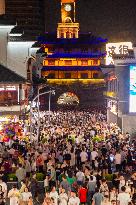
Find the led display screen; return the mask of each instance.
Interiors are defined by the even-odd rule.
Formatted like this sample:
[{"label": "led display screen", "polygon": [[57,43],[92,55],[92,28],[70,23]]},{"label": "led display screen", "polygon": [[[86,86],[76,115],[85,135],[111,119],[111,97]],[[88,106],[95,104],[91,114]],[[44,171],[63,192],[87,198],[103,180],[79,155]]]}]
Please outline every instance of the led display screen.
[{"label": "led display screen", "polygon": [[136,113],[136,65],[134,66],[130,66],[130,79],[129,94],[129,112],[132,113]]}]

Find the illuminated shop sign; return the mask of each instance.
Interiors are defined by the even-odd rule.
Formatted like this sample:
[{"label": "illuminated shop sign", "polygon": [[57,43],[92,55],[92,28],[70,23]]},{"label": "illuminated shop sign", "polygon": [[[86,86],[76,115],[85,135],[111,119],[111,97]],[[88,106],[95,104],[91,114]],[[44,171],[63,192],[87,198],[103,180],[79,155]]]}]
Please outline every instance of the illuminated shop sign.
[{"label": "illuminated shop sign", "polygon": [[117,54],[120,55],[128,55],[128,50],[131,49],[132,49],[132,43],[130,42],[121,42],[117,43],[110,43],[106,44],[106,53],[107,51],[106,60],[106,65],[109,65],[114,64],[113,56]]},{"label": "illuminated shop sign", "polygon": [[132,113],[136,113],[136,66],[130,66],[130,79],[129,94],[129,112]]}]

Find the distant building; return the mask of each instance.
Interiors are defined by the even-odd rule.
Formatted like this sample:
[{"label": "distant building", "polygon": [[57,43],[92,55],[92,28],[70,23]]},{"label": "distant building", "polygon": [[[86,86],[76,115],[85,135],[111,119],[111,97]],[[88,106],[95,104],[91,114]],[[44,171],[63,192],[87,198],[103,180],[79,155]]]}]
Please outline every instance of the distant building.
[{"label": "distant building", "polygon": [[113,60],[114,58],[114,65],[112,66],[106,66],[109,67],[109,71],[107,71],[105,75],[105,79],[107,84],[107,92],[105,92],[105,94],[107,101],[107,119],[110,124],[110,122],[117,123],[122,129],[123,133],[129,132],[130,133],[136,132],[136,47],[134,46],[133,45],[133,50],[129,50],[129,52],[125,55],[114,55]]},{"label": "distant building", "polygon": [[3,114],[20,114],[22,110],[26,109],[25,108],[25,105],[28,104],[28,99],[29,85],[30,85],[26,80],[26,79],[20,76],[12,71],[8,69],[2,65],[0,65],[0,113]]},{"label": "distant building", "polygon": [[27,71],[29,74],[30,63],[31,61],[31,66],[35,61],[35,54],[38,48],[31,49],[32,45],[36,42],[38,36],[44,33],[45,29],[44,9],[44,0],[9,0],[11,1],[5,0],[1,0],[0,3],[0,63],[5,66],[12,70],[18,74],[25,78],[27,78]]},{"label": "distant building", "polygon": [[[76,22],[76,0],[61,0],[61,21],[58,25],[56,33],[45,33],[45,35],[39,37],[37,42],[32,46],[34,48],[40,45],[41,49],[37,51],[37,56],[41,56],[40,60],[42,65],[37,72],[38,75],[43,78],[46,78],[48,85],[53,86],[60,87],[57,89],[62,91],[57,91],[58,95],[63,94],[64,91],[76,93],[82,103],[90,103],[95,99],[97,94],[100,97],[102,102],[102,90],[105,85],[104,77],[101,68],[101,63],[104,58],[106,54],[104,50],[107,39],[101,39],[103,38],[93,36],[92,33],[79,33],[79,23]],[[93,94],[97,88],[99,88],[96,95]]]}]

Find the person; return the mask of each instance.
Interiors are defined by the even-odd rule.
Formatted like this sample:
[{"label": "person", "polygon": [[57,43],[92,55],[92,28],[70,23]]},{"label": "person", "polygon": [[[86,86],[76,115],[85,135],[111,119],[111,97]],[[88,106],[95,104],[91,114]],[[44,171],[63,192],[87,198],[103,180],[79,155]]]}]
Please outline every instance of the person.
[{"label": "person", "polygon": [[62,182],[60,184],[60,188],[64,188],[67,194],[71,189],[70,185],[67,181],[67,178],[64,174],[62,177]]},{"label": "person", "polygon": [[38,202],[38,182],[36,178],[36,174],[34,174],[31,179],[28,185],[29,189],[32,194],[33,199],[36,199]]},{"label": "person", "polygon": [[20,200],[20,193],[16,186],[17,185],[13,185],[13,187],[10,191],[9,189],[8,196],[9,200],[10,198],[10,205],[18,205]]},{"label": "person", "polygon": [[104,180],[103,178],[102,183],[100,187],[100,191],[103,195],[104,197],[104,201],[107,202],[109,197],[109,189],[107,183],[105,179]]},{"label": "person", "polygon": [[119,205],[128,205],[129,203],[130,201],[131,203],[131,199],[129,194],[127,193],[126,192],[126,188],[127,187],[123,186],[121,188],[122,193],[119,193],[117,199],[119,203]]},{"label": "person", "polygon": [[52,165],[51,168],[51,173],[49,179],[49,186],[51,187],[56,186],[56,171],[54,165]]},{"label": "person", "polygon": [[112,201],[116,201],[117,199],[117,191],[115,187],[113,187],[110,192],[110,199],[111,203]]},{"label": "person", "polygon": [[67,193],[66,193],[64,188],[62,188],[60,189],[59,200],[59,205],[67,205],[68,200],[68,196]]},{"label": "person", "polygon": [[80,152],[80,156],[82,164],[83,164],[88,160],[88,156],[87,152],[83,149],[81,153]]},{"label": "person", "polygon": [[25,191],[26,185],[24,179],[22,182],[21,180],[21,184],[20,193],[23,193]]},{"label": "person", "polygon": [[121,192],[121,187],[125,186],[126,184],[126,182],[124,176],[120,176],[119,183],[119,192]]},{"label": "person", "polygon": [[21,183],[21,181],[25,180],[26,175],[26,171],[25,170],[22,166],[22,164],[19,164],[19,167],[16,171],[16,176],[18,180],[19,183]]},{"label": "person", "polygon": [[47,174],[44,180],[44,184],[45,194],[49,189],[49,176]]},{"label": "person", "polygon": [[104,197],[102,193],[100,193],[98,188],[96,188],[95,193],[93,197],[93,200],[92,205],[102,205],[103,200],[104,202]]},{"label": "person", "polygon": [[93,150],[91,153],[92,167],[94,170],[95,168],[95,160],[97,156],[98,158],[98,153],[94,147]]},{"label": "person", "polygon": [[0,205],[5,205],[5,201],[4,192],[2,190],[2,186],[0,184]]},{"label": "person", "polygon": [[85,185],[82,185],[80,189],[79,190],[79,195],[80,203],[82,204],[86,204],[87,200],[87,189]]},{"label": "person", "polygon": [[69,197],[68,205],[79,205],[80,204],[80,200],[79,197],[76,196],[76,192],[73,188],[73,190],[71,190],[70,199]]},{"label": "person", "polygon": [[33,205],[33,199],[30,195],[28,202],[28,204],[26,205]]},{"label": "person", "polygon": [[115,155],[115,159],[116,171],[119,172],[121,171],[121,155],[119,151],[117,151]]},{"label": "person", "polygon": [[29,200],[32,196],[31,192],[29,192],[27,187],[25,187],[24,191],[21,195],[22,201],[24,205],[28,205],[26,204],[31,200]]},{"label": "person", "polygon": [[93,180],[93,176],[90,176],[90,180],[88,180],[87,187],[88,188],[87,199],[88,203],[93,201],[92,200],[92,199],[95,192],[96,186],[96,181]]},{"label": "person", "polygon": [[58,205],[58,197],[59,199],[58,194],[56,190],[56,187],[54,185],[52,188],[49,196],[51,196],[49,197],[54,199],[54,205]]},{"label": "person", "polygon": [[51,198],[50,197],[46,197],[44,200],[43,204],[41,205],[52,205],[51,202]]},{"label": "person", "polygon": [[85,180],[85,176],[84,173],[81,168],[80,168],[76,174],[77,182],[78,185],[82,185],[83,184]]},{"label": "person", "polygon": [[8,197],[7,196],[7,185],[2,179],[1,177],[0,180],[0,186],[2,187],[2,191],[4,194],[4,198]]}]

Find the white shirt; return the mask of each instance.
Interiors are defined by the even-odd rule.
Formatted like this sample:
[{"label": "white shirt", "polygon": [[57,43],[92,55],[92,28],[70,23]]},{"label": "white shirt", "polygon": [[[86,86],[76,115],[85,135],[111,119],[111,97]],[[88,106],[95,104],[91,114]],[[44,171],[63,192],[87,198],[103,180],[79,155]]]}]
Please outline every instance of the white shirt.
[{"label": "white shirt", "polygon": [[2,186],[2,190],[5,194],[7,191],[7,184],[5,182],[1,182],[3,183],[0,183],[0,186]]},{"label": "white shirt", "polygon": [[117,153],[115,156],[115,164],[121,164],[121,154]]},{"label": "white shirt", "polygon": [[118,195],[118,199],[117,199],[120,203],[120,205],[128,205],[129,202],[131,202],[131,199],[129,194],[127,193],[126,193],[122,192],[124,193],[119,193]]},{"label": "white shirt", "polygon": [[83,172],[79,171],[78,173],[77,171],[76,178],[77,176],[77,181],[84,181],[85,176]]},{"label": "white shirt", "polygon": [[48,187],[49,185],[49,181],[50,180],[46,179],[44,181],[44,187]]},{"label": "white shirt", "polygon": [[50,192],[50,198],[53,198],[54,200],[54,204],[57,205],[58,205],[58,195],[57,191],[53,192]]},{"label": "white shirt", "polygon": [[29,198],[33,196],[32,195],[31,192],[23,192],[22,195],[22,200],[25,201],[29,201]]},{"label": "white shirt", "polygon": [[8,198],[10,198],[10,205],[18,205],[19,203],[19,199],[20,193],[18,189],[11,189],[8,194]]},{"label": "white shirt", "polygon": [[95,160],[95,159],[98,155],[99,154],[95,151],[92,151],[91,154],[91,159],[94,160]]},{"label": "white shirt", "polygon": [[88,157],[87,153],[84,151],[82,151],[80,155],[81,159],[81,162],[86,162]]},{"label": "white shirt", "polygon": [[68,205],[79,205],[80,203],[80,199],[77,197],[71,197],[69,200]]},{"label": "white shirt", "polygon": [[69,196],[65,193],[61,193],[59,196],[60,203],[58,204],[61,205],[67,205],[68,197]]}]

